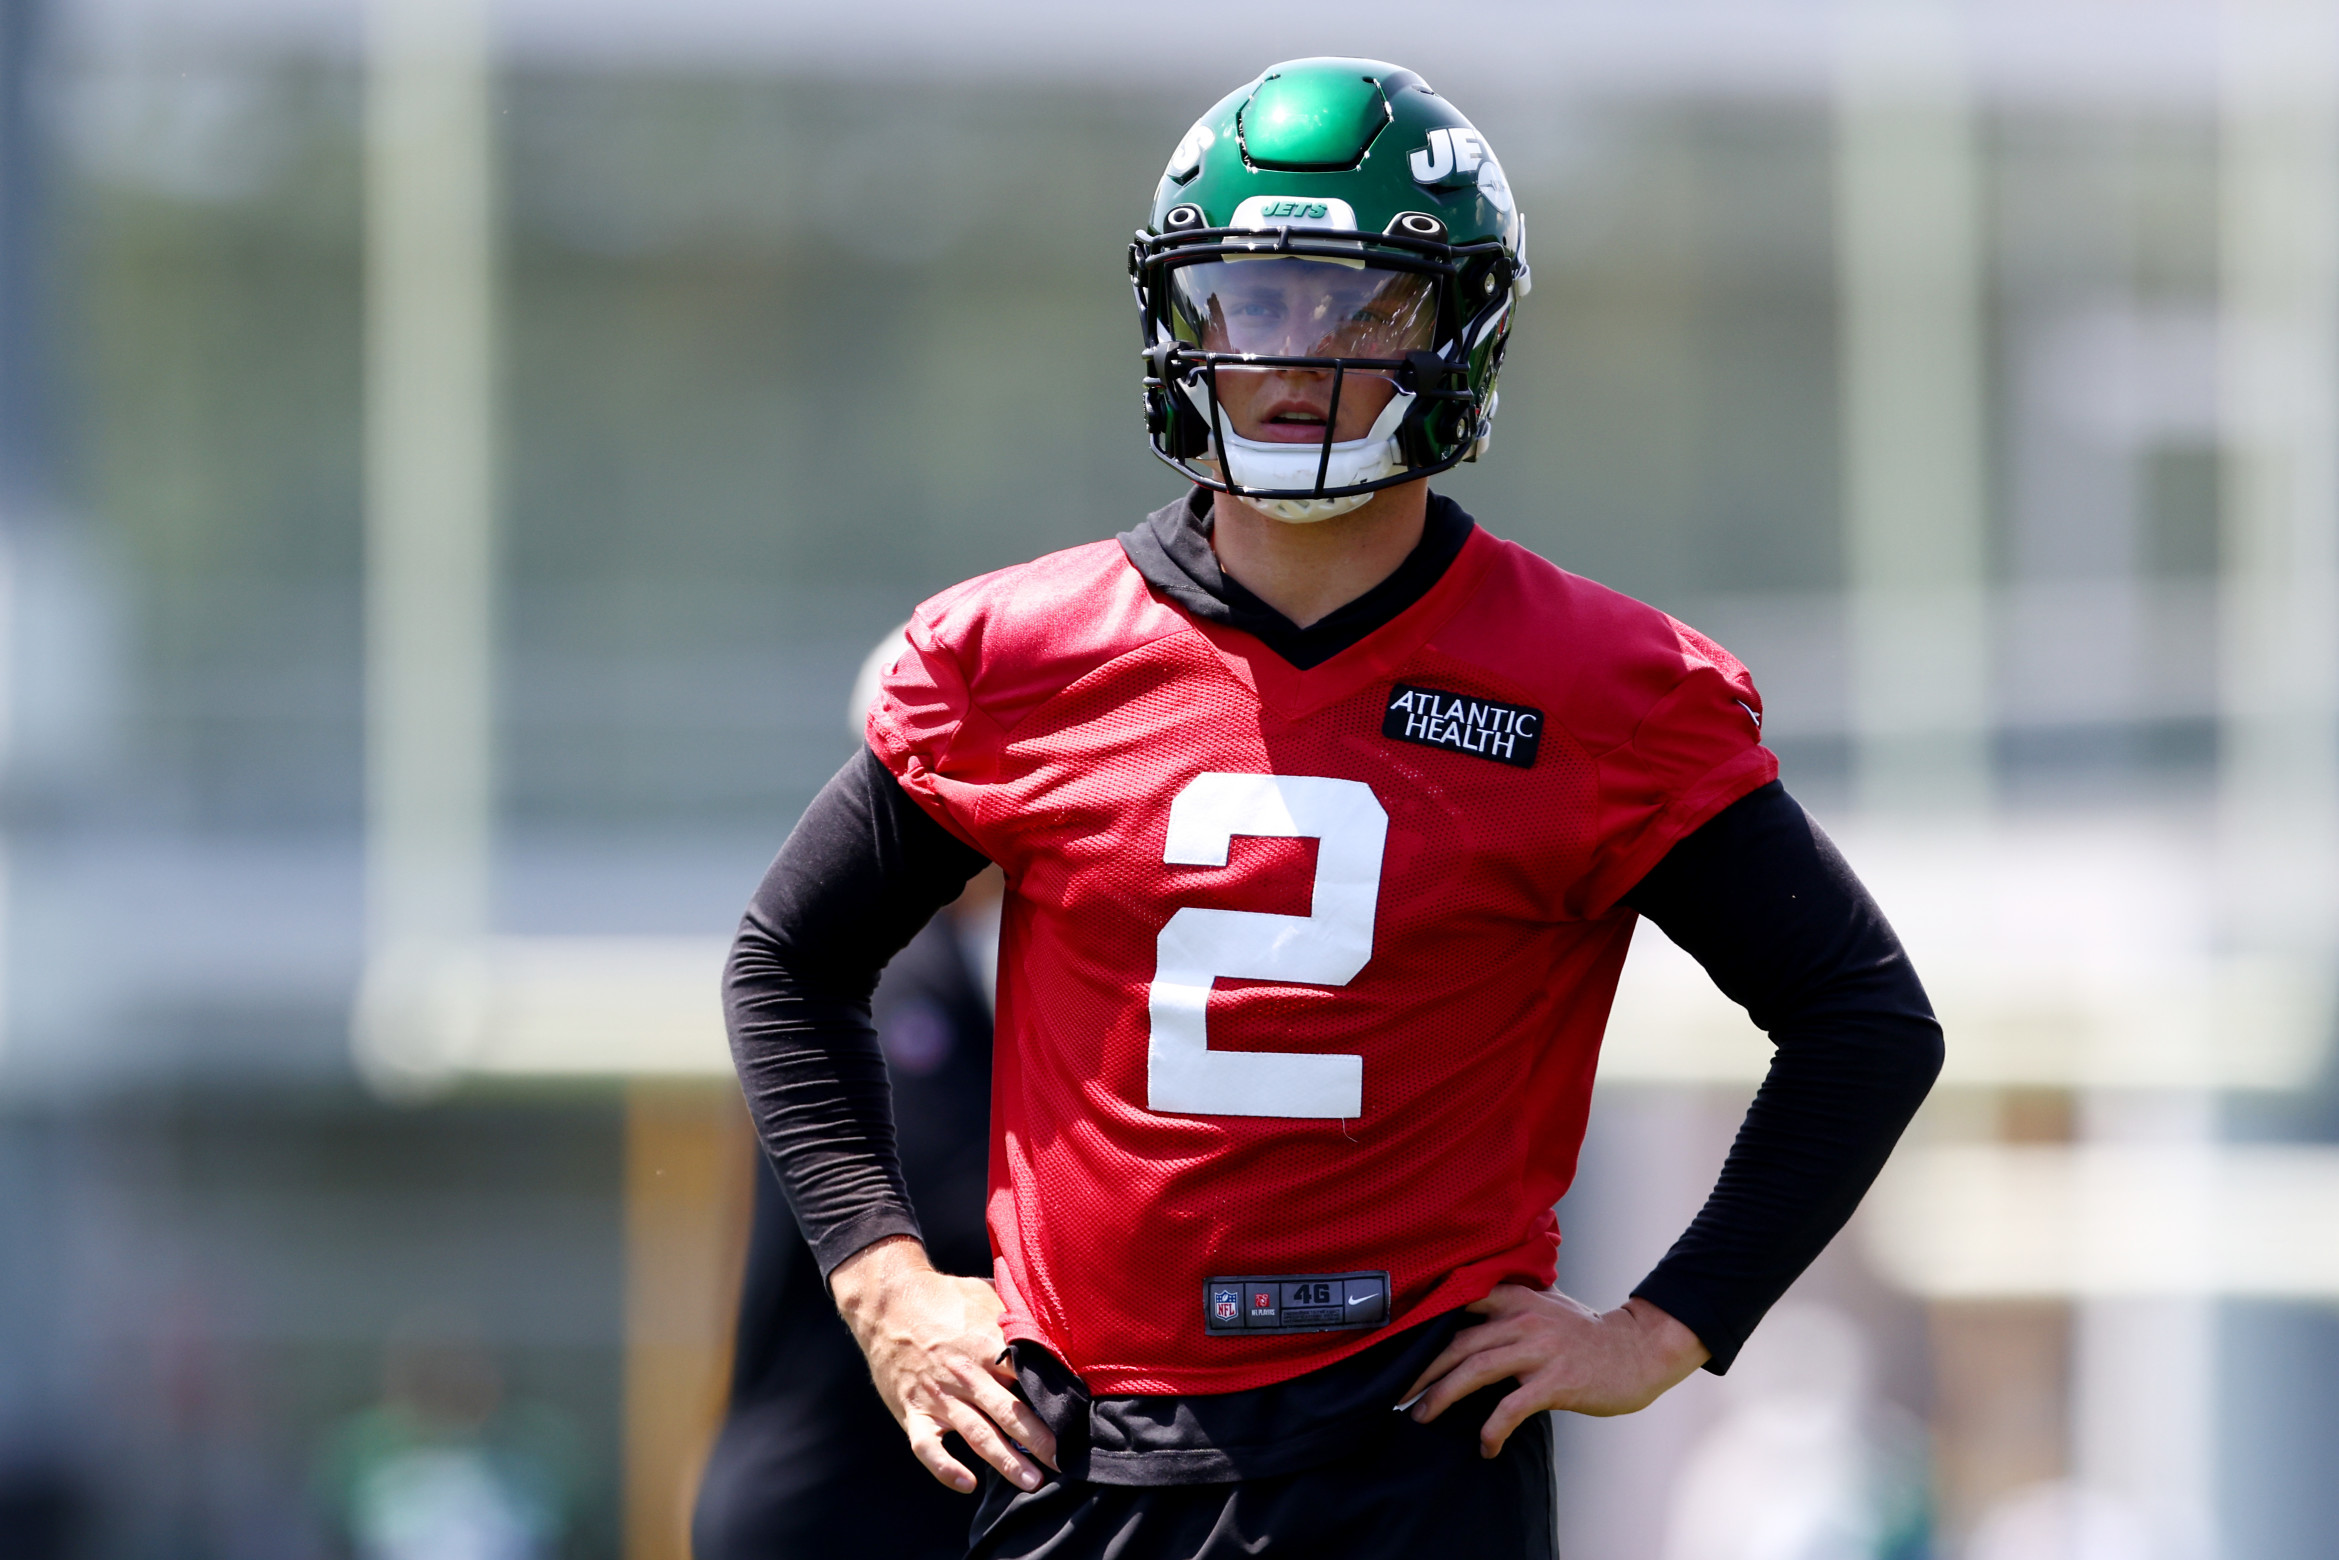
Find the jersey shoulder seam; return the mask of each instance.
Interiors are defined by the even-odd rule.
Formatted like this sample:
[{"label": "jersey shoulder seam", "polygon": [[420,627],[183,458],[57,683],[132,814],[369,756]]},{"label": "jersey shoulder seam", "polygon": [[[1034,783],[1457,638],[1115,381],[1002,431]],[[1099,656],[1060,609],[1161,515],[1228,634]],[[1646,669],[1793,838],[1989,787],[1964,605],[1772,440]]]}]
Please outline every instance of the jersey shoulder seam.
[{"label": "jersey shoulder seam", "polygon": [[1595,759],[1602,758],[1634,746],[1650,720],[1674,698],[1694,677],[1700,668],[1692,665],[1652,701],[1636,720],[1630,732],[1613,744],[1592,754]]}]

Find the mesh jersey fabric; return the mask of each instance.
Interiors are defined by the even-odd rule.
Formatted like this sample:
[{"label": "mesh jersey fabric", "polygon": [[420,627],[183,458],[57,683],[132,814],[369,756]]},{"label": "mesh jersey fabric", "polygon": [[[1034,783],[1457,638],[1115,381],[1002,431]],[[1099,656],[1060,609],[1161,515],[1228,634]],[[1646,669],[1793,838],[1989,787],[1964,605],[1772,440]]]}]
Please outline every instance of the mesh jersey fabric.
[{"label": "mesh jersey fabric", "polygon": [[[1300,671],[1239,630],[1198,621],[1148,589],[1115,542],[1095,542],[963,584],[921,606],[869,718],[869,744],[914,800],[1008,875],[994,1057],[989,1222],[1007,1336],[1042,1343],[1099,1393],[1219,1393],[1273,1384],[1355,1353],[1388,1330],[1226,1337],[1204,1333],[1204,1281],[1221,1275],[1389,1270],[1394,1329],[1478,1300],[1498,1282],[1552,1283],[1558,1234],[1552,1210],[1573,1177],[1602,1033],[1634,921],[1619,899],[1675,842],[1777,772],[1759,738],[1760,694],[1727,652],[1663,614],[1476,530],[1438,584],[1389,623],[1319,666]],[[1185,909],[1252,911],[1269,943],[1361,916],[1370,951],[1345,981],[1220,978],[1206,997],[1206,1049],[1361,1058],[1354,1116],[1231,1113],[1149,1108],[1166,1054],[1160,990],[1173,918]],[[1377,873],[1357,885],[1359,812],[1321,828],[1231,829],[1222,865],[1167,861],[1174,805],[1209,776],[1264,777],[1279,796],[1330,796],[1386,817]],[[1381,734],[1395,683],[1539,711],[1541,747],[1528,769]],[[1237,949],[1237,973],[1276,953]]]}]

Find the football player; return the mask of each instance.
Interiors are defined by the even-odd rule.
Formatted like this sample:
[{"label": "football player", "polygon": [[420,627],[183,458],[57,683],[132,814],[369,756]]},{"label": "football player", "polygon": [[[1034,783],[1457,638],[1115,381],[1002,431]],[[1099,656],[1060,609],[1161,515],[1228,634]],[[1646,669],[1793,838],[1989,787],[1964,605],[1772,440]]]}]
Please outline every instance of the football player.
[{"label": "football player", "polygon": [[[746,917],[725,982],[733,1046],[764,1145],[884,1398],[936,1478],[975,1491],[974,1554],[1157,1557],[1259,1553],[1553,1555],[1550,1411],[1633,1412],[1699,1367],[1724,1371],[1760,1317],[1848,1218],[1939,1069],[1940,1031],[1901,947],[1838,853],[1779,785],[1747,671],[1695,630],[1485,532],[1427,481],[1486,448],[1501,361],[1529,281],[1523,222],[1486,138],[1413,72],[1367,59],[1283,63],[1224,98],[1178,142],[1131,252],[1151,443],[1190,489],[1119,535],[960,585],[919,607],[854,758],[825,788],[780,852]],[[1602,1311],[1555,1292],[1556,1204],[1572,1180],[1607,1012],[1637,916],[1655,921],[1771,1034],[1774,1061],[1705,1209],[1624,1303]],[[1006,872],[993,1079],[988,1278],[935,1272],[905,1198],[868,997],[884,961],[988,862]],[[942,1449],[951,1429],[989,1466],[982,1480]]]}]

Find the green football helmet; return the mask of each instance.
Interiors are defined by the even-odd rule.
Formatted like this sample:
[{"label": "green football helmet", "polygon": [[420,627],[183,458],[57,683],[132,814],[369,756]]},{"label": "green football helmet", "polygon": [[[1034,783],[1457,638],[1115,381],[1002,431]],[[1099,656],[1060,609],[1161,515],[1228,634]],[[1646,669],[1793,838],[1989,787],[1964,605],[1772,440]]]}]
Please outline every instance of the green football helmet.
[{"label": "green football helmet", "polygon": [[1278,64],[1222,100],[1186,133],[1169,160],[1128,258],[1142,323],[1146,423],[1155,454],[1189,478],[1287,521],[1314,521],[1351,511],[1380,489],[1446,470],[1486,448],[1514,305],[1530,288],[1522,219],[1494,154],[1470,122],[1410,70],[1364,59],[1316,58]]}]

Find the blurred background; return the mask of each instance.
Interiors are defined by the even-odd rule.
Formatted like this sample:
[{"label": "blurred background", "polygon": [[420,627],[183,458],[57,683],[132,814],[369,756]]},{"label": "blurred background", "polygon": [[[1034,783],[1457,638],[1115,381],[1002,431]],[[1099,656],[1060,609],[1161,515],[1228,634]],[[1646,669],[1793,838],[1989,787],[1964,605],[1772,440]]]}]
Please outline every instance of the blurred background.
[{"label": "blurred background", "polygon": [[[1753,668],[1788,784],[1839,839],[1902,930],[1949,1026],[1949,1072],[1875,1196],[1723,1381],[1702,1375],[1634,1419],[1561,1423],[1561,1533],[1573,1560],[2311,1560],[2339,1527],[2339,1095],[2329,1062],[2339,825],[2339,12],[2310,0],[1595,0],[1526,4],[812,5],[713,0],[0,0],[0,1557],[672,1557],[720,1396],[752,1163],[713,998],[729,927],[794,816],[851,748],[846,691],[867,648],[925,595],[965,575],[1113,533],[1178,490],[1143,448],[1123,250],[1172,143],[1214,98],[1280,57],[1347,51],[1417,68],[1487,132],[1529,217],[1534,272],[1491,459],[1440,481],[1491,529],[1699,625]],[[1562,1284],[1598,1305],[1621,1301],[1709,1186],[1768,1048],[1684,957],[1644,929],[1621,997],[1563,1251]]]}]

